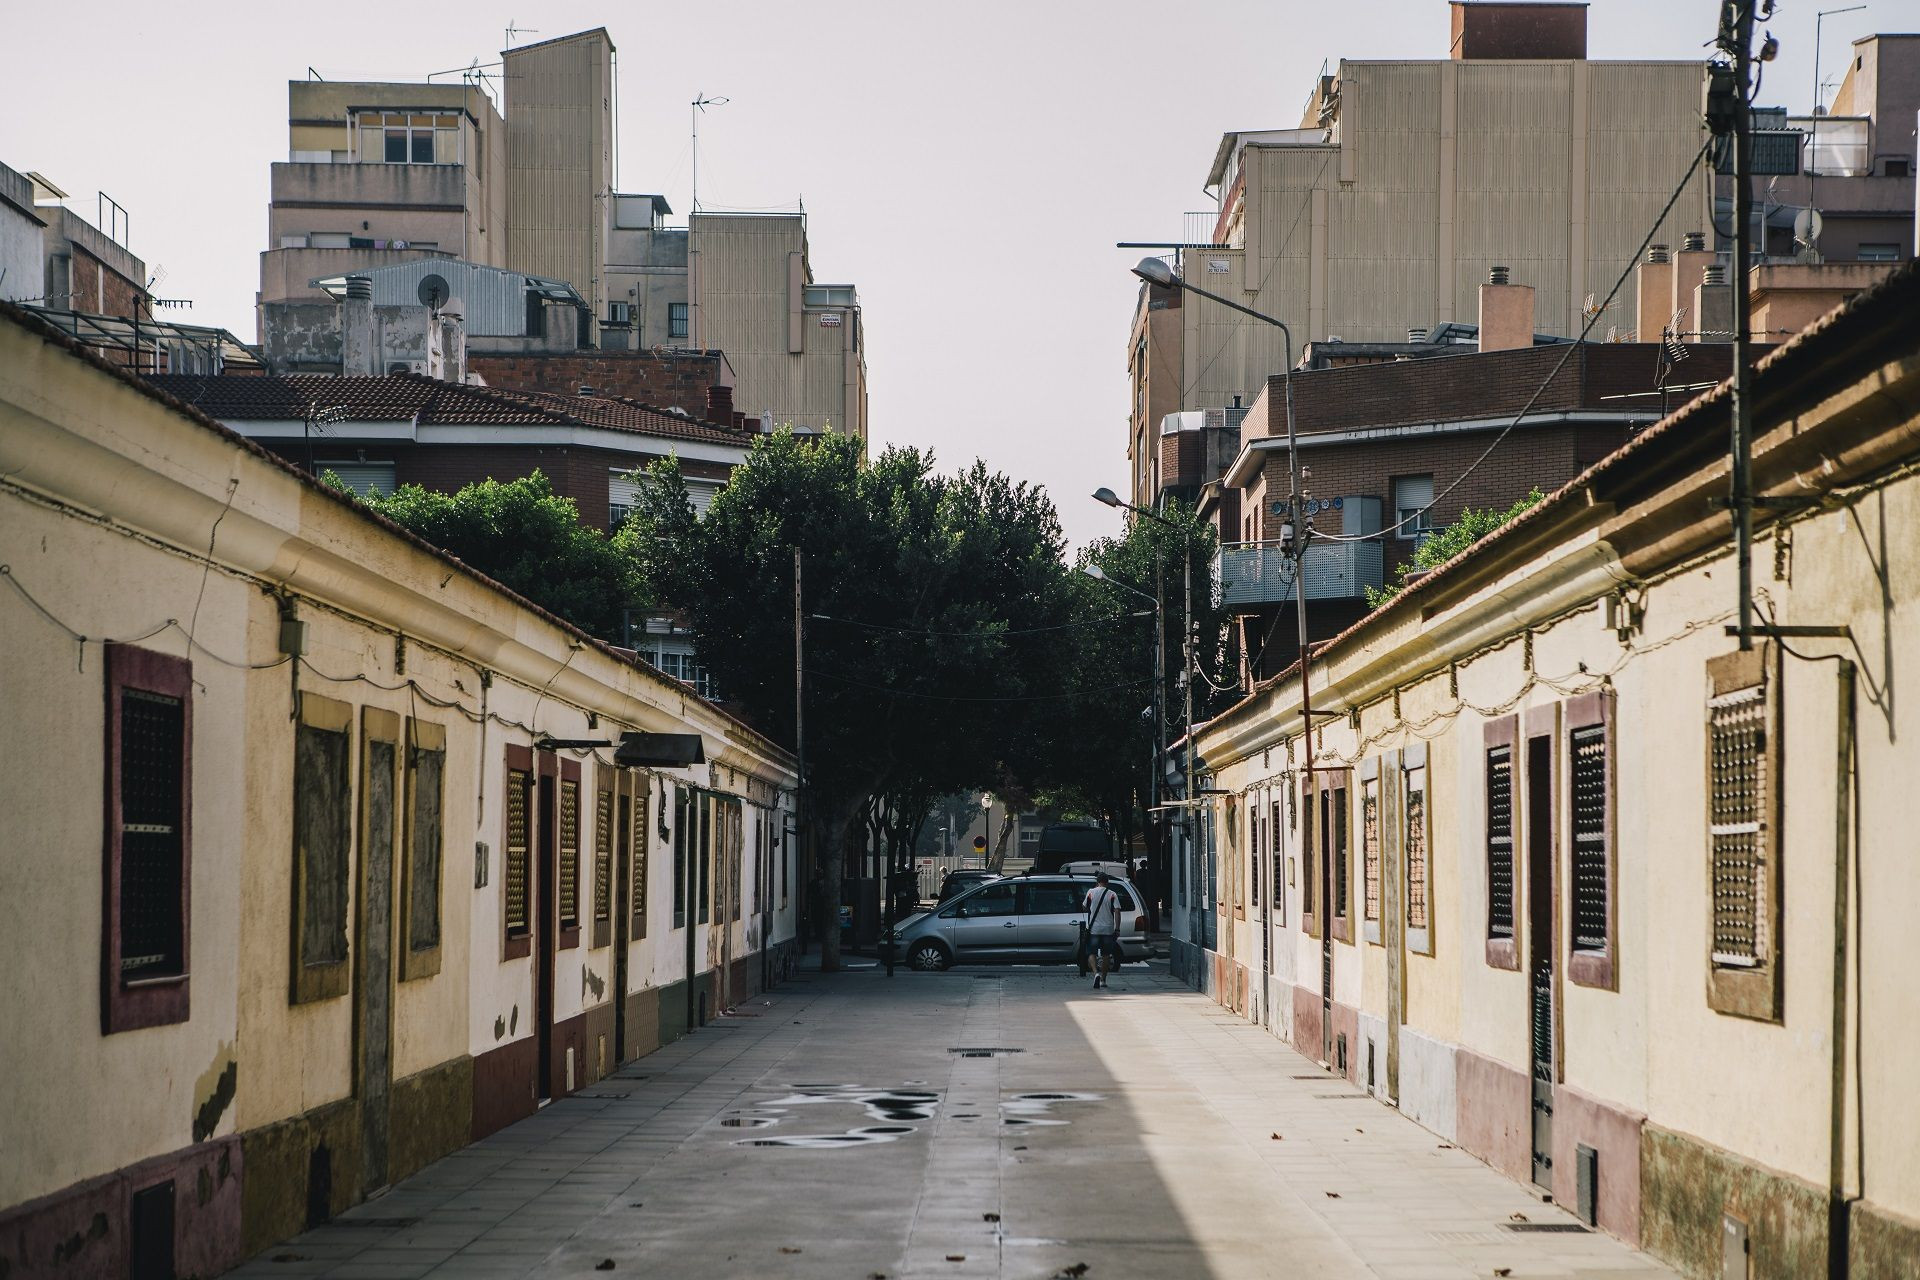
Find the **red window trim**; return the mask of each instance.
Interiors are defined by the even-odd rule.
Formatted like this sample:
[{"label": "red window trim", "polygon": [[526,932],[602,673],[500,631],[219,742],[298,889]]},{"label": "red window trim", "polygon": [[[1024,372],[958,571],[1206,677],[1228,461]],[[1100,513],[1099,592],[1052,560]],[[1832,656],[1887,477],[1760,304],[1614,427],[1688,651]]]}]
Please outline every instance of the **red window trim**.
[{"label": "red window trim", "polygon": [[[538,845],[536,793],[533,786],[534,762],[532,748],[508,743],[504,748],[503,787],[500,809],[500,925],[503,961],[528,957],[531,953],[535,912],[540,909],[536,863]],[[529,793],[525,798],[528,827],[526,882],[529,927],[525,933],[515,936],[509,932],[506,893],[509,876],[507,861],[510,856],[507,823],[509,797],[515,770],[522,771],[527,776]]]},{"label": "red window trim", "polygon": [[[1522,775],[1518,741],[1519,721],[1515,714],[1484,723],[1482,752],[1483,788],[1487,753],[1504,746],[1509,750],[1510,826],[1512,834],[1509,904],[1512,933],[1504,938],[1485,934],[1489,923],[1482,921],[1485,962],[1490,967],[1515,971],[1519,969],[1518,943],[1522,926],[1521,863],[1520,780]],[[1491,896],[1490,874],[1486,869],[1486,814],[1483,808],[1481,864],[1486,891]]]},{"label": "red window trim", "polygon": [[[191,924],[192,723],[193,719],[191,660],[128,645],[106,645],[103,816],[103,913],[101,976],[101,1023],[103,1035],[147,1027],[183,1023],[190,1017]],[[123,691],[130,687],[180,699],[182,707],[181,844],[180,916],[181,920],[181,974],[127,983],[121,981],[120,894],[121,851],[120,810],[120,732]]]}]

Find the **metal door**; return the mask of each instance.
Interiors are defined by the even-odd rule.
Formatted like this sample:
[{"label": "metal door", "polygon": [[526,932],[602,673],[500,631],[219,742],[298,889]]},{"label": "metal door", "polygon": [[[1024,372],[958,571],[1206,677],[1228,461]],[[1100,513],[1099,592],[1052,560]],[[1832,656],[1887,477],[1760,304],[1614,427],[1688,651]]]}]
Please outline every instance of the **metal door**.
[{"label": "metal door", "polygon": [[554,983],[557,910],[558,843],[557,838],[557,770],[554,756],[542,755],[537,788],[537,813],[538,890],[535,902],[535,988],[534,995],[537,1065],[537,1099],[546,1100],[553,1096],[552,1064]]},{"label": "metal door", "polygon": [[633,849],[633,804],[631,775],[617,774],[615,778],[614,887],[614,900],[612,905],[614,954],[614,1057],[616,1065],[627,1061],[627,998],[629,979],[630,924],[634,890],[632,883]]},{"label": "metal door", "polygon": [[357,917],[358,957],[356,984],[357,1092],[360,1102],[363,1189],[371,1193],[389,1184],[389,1163],[392,1012],[393,891],[398,753],[396,740],[375,739],[371,723],[364,753],[365,783],[363,795],[364,831]]},{"label": "metal door", "polygon": [[1011,960],[1017,955],[1018,944],[1017,883],[1008,880],[991,883],[957,901],[950,933],[957,961],[963,963]]},{"label": "metal door", "polygon": [[1527,774],[1527,886],[1529,949],[1529,1024],[1531,1071],[1532,1179],[1537,1186],[1552,1187],[1552,1132],[1556,1075],[1554,985],[1555,934],[1553,905],[1555,872],[1552,767],[1552,738],[1541,736],[1528,739]]}]

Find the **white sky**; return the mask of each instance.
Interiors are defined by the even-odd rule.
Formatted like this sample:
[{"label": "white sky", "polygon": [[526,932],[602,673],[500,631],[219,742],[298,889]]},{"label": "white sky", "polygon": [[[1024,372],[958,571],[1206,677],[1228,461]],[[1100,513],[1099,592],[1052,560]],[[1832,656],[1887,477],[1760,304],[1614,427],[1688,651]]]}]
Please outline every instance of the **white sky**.
[{"label": "white sky", "polygon": [[[347,6],[206,0],[189,8],[100,0],[80,7],[12,0],[0,62],[0,158],[18,170],[41,170],[74,196],[70,206],[92,218],[99,188],[131,210],[131,248],[169,273],[157,293],[195,301],[179,318],[254,337],[252,302],[266,231],[269,163],[286,158],[286,82],[314,70],[327,79],[408,79],[497,57],[508,22],[539,29],[526,42],[605,24],[620,52],[620,186],[665,193],[680,218],[689,206],[688,104],[698,92],[732,99],[705,116],[700,144],[703,206],[807,205],[815,278],[858,285],[867,320],[874,439],[933,447],[949,469],[980,457],[1018,477],[1047,484],[1074,542],[1118,530],[1117,516],[1084,496],[1103,483],[1125,492],[1125,341],[1135,290],[1119,240],[1177,240],[1183,211],[1207,207],[1200,188],[1222,131],[1294,125],[1322,60],[1444,57],[1450,29],[1446,0],[959,0],[835,0],[614,5],[573,2]],[[1593,0],[1588,51],[1594,58],[1703,57],[1718,0]],[[1812,97],[1814,2],[1784,0],[1770,26],[1782,43],[1761,99],[1802,112]],[[1920,0],[1882,0],[1825,20],[1823,78],[1836,79],[1854,37],[1920,26]]]}]

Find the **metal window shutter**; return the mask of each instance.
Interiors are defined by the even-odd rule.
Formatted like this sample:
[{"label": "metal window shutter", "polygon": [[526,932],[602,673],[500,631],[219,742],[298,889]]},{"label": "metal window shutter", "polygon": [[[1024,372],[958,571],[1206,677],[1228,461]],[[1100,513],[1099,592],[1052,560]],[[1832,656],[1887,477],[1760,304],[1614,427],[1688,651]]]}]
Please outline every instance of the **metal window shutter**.
[{"label": "metal window shutter", "polygon": [[1489,899],[1488,932],[1491,937],[1509,938],[1513,936],[1514,847],[1512,817],[1513,795],[1512,750],[1505,745],[1487,751],[1487,854]]},{"label": "metal window shutter", "polygon": [[364,497],[372,495],[388,496],[396,489],[395,464],[391,462],[323,462],[318,465],[322,473],[333,472],[357,495]]},{"label": "metal window shutter", "polygon": [[1572,772],[1572,822],[1573,844],[1571,854],[1573,947],[1577,950],[1605,950],[1608,939],[1608,887],[1606,837],[1606,735],[1604,727],[1596,725],[1575,729],[1571,736]]},{"label": "metal window shutter", "polygon": [[632,475],[618,474],[609,477],[609,506],[630,509],[638,504],[641,482]]}]

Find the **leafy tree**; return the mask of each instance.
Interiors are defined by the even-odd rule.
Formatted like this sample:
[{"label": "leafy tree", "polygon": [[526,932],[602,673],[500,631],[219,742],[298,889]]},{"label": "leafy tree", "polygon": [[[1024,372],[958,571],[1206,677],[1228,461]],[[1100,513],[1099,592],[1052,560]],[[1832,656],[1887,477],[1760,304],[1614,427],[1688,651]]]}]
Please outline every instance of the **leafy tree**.
[{"label": "leafy tree", "polygon": [[[512,481],[485,480],[448,495],[409,484],[388,495],[369,495],[365,505],[537,604],[595,636],[614,641],[622,636],[623,610],[648,602],[647,580],[633,556],[581,522],[574,500],[556,494],[548,478],[539,471]],[[345,487],[329,472],[328,482]]]},{"label": "leafy tree", "polygon": [[1545,494],[1537,487],[1505,510],[1464,508],[1454,523],[1430,536],[1416,547],[1413,561],[1396,567],[1397,580],[1381,588],[1366,587],[1368,607],[1377,609],[1395,597],[1412,579],[1449,561],[1488,535],[1516,518],[1543,500]]}]

